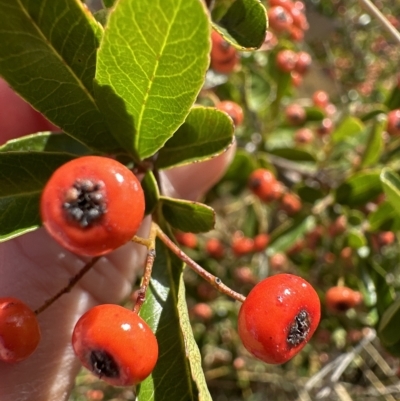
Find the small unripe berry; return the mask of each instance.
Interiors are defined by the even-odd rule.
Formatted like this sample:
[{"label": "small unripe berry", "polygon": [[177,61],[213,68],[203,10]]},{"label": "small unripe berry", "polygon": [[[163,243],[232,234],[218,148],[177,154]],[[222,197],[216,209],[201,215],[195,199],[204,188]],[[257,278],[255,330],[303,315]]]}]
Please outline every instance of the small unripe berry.
[{"label": "small unripe berry", "polygon": [[301,211],[302,205],[300,198],[296,195],[292,193],[285,193],[280,200],[280,207],[290,216],[294,215]]}]

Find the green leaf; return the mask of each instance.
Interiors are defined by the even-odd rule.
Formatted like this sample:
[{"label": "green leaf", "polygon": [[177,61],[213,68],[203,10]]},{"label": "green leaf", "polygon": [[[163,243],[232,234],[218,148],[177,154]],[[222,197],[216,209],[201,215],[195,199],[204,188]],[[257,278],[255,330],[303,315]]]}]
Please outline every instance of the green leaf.
[{"label": "green leaf", "polygon": [[305,107],[306,115],[306,120],[307,122],[314,121],[322,121],[326,116],[325,112],[321,109],[318,107]]},{"label": "green leaf", "polygon": [[234,128],[232,120],[227,114],[214,108],[199,107],[195,106],[191,111],[184,122],[175,133],[172,138],[168,140],[160,151],[156,161],[156,167],[160,169],[167,168],[192,162],[207,159],[224,151],[232,143]]},{"label": "green leaf", "polygon": [[358,249],[366,245],[367,241],[365,237],[362,232],[356,229],[352,229],[347,232],[347,241],[349,246],[354,249]]},{"label": "green leaf", "polygon": [[150,377],[141,383],[137,390],[137,401],[145,401],[183,400],[188,401],[212,401],[206,385],[201,364],[201,356],[193,336],[193,332],[188,317],[184,285],[182,278],[182,262],[169,252],[167,248],[157,240],[156,249],[156,257],[149,287],[146,294],[146,301],[142,307],[140,313],[155,333],[159,344],[159,359]]},{"label": "green leaf", "polygon": [[393,207],[398,216],[400,216],[400,177],[390,169],[386,168],[382,170],[380,177],[383,187],[385,193],[387,197],[387,199]]},{"label": "green leaf", "polygon": [[399,108],[400,106],[400,89],[399,85],[395,85],[391,92],[390,93],[386,101],[385,102],[385,106],[386,106],[390,109],[388,110],[393,110]]},{"label": "green leaf", "polygon": [[382,135],[386,125],[386,121],[375,121],[373,125],[369,130],[367,142],[365,150],[364,150],[360,166],[363,167],[368,167],[377,163],[379,160],[384,149],[384,144]]},{"label": "green leaf", "polygon": [[377,209],[373,212],[368,215],[369,227],[371,231],[387,230],[391,230],[393,223],[394,225],[394,220],[397,220],[397,224],[399,224],[399,217],[391,203],[386,201],[379,205]]},{"label": "green leaf", "polygon": [[23,151],[35,151],[69,153],[80,156],[83,155],[90,154],[91,150],[68,135],[60,133],[42,132],[30,135],[29,135],[8,141],[7,143],[0,147],[0,152]]},{"label": "green leaf", "polygon": [[374,110],[371,111],[361,116],[361,118],[360,118],[362,122],[365,122],[381,114],[387,114],[389,110],[388,109],[385,105],[380,104],[375,106]]},{"label": "green leaf", "polygon": [[349,137],[359,134],[364,128],[364,124],[358,119],[354,117],[348,116],[350,117],[345,118],[342,122],[331,135],[332,140],[336,143],[344,140]]},{"label": "green leaf", "polygon": [[102,0],[105,7],[109,8],[113,7],[116,1],[117,0]]},{"label": "green leaf", "polygon": [[162,207],[163,216],[169,224],[180,231],[196,233],[209,231],[213,229],[215,224],[215,213],[213,209],[206,205],[197,202],[171,198],[161,196],[160,199]]},{"label": "green leaf", "polygon": [[253,111],[257,112],[264,108],[268,105],[269,97],[271,90],[271,85],[267,78],[260,74],[252,70],[251,74],[246,74],[245,79],[245,89],[246,101],[249,108]]},{"label": "green leaf", "polygon": [[148,171],[141,182],[142,187],[144,191],[145,199],[145,215],[151,214],[155,209],[160,198],[160,195],[157,182],[153,172]]},{"label": "green leaf", "polygon": [[120,147],[110,133],[93,97],[93,81],[96,65],[96,52],[102,33],[101,27],[78,0],[22,0],[18,1],[0,0],[0,15],[4,16],[0,26],[0,74],[17,92],[50,120],[65,132],[92,148],[101,150],[108,153]]},{"label": "green leaf", "polygon": [[216,30],[229,42],[236,47],[242,50],[251,50],[259,48],[263,44],[267,28],[267,23],[266,10],[259,0],[236,0],[234,1],[218,1],[212,13],[213,25]]},{"label": "green leaf", "polygon": [[274,254],[278,252],[282,252],[286,250],[292,246],[296,241],[314,228],[316,224],[315,216],[308,216],[308,217],[299,219],[290,223],[286,227],[282,227],[278,228],[275,232],[271,233],[271,241],[268,247],[267,252],[269,256]]},{"label": "green leaf", "polygon": [[0,153],[0,242],[4,241],[33,230],[41,224],[39,213],[39,201],[42,190],[45,184],[55,169],[72,159],[72,155],[67,154],[44,152],[8,152],[6,153]]},{"label": "green leaf", "polygon": [[290,160],[294,161],[315,162],[316,160],[314,156],[310,153],[304,150],[291,148],[275,148],[268,153]]},{"label": "green leaf", "polygon": [[379,337],[384,344],[388,346],[391,346],[400,341],[400,332],[399,328],[400,314],[400,298],[399,298],[393,302],[383,314],[379,324],[378,331]]},{"label": "green leaf", "polygon": [[367,202],[372,200],[382,192],[382,186],[379,177],[379,171],[375,170],[359,172],[355,174],[337,188],[336,193],[336,200],[338,203],[352,206],[356,206],[364,204]]},{"label": "green leaf", "polygon": [[98,54],[98,64],[96,72],[96,97],[115,136],[126,150],[142,159],[150,156],[160,149],[184,121],[202,86],[209,63],[210,41],[210,25],[205,7],[200,0],[164,0],[160,2],[149,0],[119,0],[110,15]]}]

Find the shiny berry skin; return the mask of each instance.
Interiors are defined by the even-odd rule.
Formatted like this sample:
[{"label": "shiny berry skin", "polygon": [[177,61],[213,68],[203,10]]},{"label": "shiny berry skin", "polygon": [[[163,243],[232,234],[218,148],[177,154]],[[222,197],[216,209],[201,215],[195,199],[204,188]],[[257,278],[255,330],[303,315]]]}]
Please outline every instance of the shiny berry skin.
[{"label": "shiny berry skin", "polygon": [[350,309],[358,305],[362,302],[362,295],[359,291],[355,291],[350,288],[343,286],[336,286],[332,287],[326,292],[325,301],[327,309],[334,313],[345,312]]},{"label": "shiny berry skin", "polygon": [[305,109],[301,106],[297,104],[292,104],[288,106],[287,106],[285,110],[285,113],[286,119],[290,125],[300,125],[304,123],[306,119],[306,113]]},{"label": "shiny berry skin", "polygon": [[236,103],[235,102],[226,100],[227,101],[222,101],[217,104],[216,108],[228,114],[231,118],[232,119],[235,126],[238,126],[242,124],[244,117],[243,113],[243,109]]},{"label": "shiny berry skin", "polygon": [[277,67],[280,71],[288,73],[294,70],[298,59],[297,55],[294,51],[287,49],[278,52],[276,58],[276,63]]},{"label": "shiny berry skin", "polygon": [[104,304],[92,308],[83,315],[76,324],[72,336],[72,345],[75,353],[79,358],[82,364],[94,374],[105,381],[116,386],[131,386],[139,383],[151,374],[157,361],[158,355],[158,344],[155,336],[145,321],[136,313],[118,305],[110,304]]},{"label": "shiny berry skin", "polygon": [[278,274],[267,278],[256,285],[249,294],[240,309],[238,319],[238,333],[246,349],[259,359],[270,364],[280,364],[286,362],[297,354],[308,342],[318,326],[320,318],[320,303],[318,295],[310,284],[300,277],[289,274]]},{"label": "shiny berry skin", "polygon": [[386,128],[387,132],[391,135],[396,136],[400,135],[400,109],[396,109],[389,112],[388,115],[387,127]]},{"label": "shiny berry skin", "polygon": [[17,298],[9,297],[0,298],[0,361],[11,363],[22,361],[30,356],[36,349],[40,341],[41,335],[36,315],[28,306]]},{"label": "shiny berry skin", "polygon": [[129,241],[136,233],[144,217],[145,204],[143,191],[140,183],[134,174],[122,164],[110,158],[95,156],[85,156],[71,161],[58,168],[53,174],[47,183],[42,194],[40,207],[43,224],[51,236],[65,248],[79,255],[96,256],[108,253]]}]

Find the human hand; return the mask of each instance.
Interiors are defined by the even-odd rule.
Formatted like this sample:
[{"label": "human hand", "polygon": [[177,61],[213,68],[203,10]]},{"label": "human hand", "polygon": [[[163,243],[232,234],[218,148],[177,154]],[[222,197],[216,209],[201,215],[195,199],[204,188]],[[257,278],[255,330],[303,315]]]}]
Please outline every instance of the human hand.
[{"label": "human hand", "polygon": [[[14,364],[0,363],[0,401],[60,401],[67,400],[80,366],[71,346],[71,335],[75,322],[89,308],[100,303],[118,303],[129,295],[137,274],[143,269],[146,252],[145,247],[132,243],[128,243],[110,254],[100,259],[91,270],[69,293],[64,295],[38,316],[42,337],[38,349],[27,360]],[[87,259],[75,255],[63,249],[41,228],[35,231],[0,244],[0,296],[11,296],[19,298],[33,309],[38,308],[45,301],[66,285],[71,277],[86,263]],[[229,163],[234,153],[234,145],[226,153],[205,162],[171,169],[161,175],[163,191],[166,195],[193,200],[203,195],[220,177]],[[40,131],[55,130],[56,128],[14,93],[5,82],[0,79],[0,145],[10,139]],[[150,226],[150,218],[146,217],[137,235],[147,238]]]}]

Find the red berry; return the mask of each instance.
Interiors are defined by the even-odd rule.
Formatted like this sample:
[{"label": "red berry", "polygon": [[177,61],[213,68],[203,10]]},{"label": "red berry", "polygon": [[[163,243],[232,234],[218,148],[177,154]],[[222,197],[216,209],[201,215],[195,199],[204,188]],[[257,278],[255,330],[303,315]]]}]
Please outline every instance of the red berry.
[{"label": "red berry", "polygon": [[82,364],[93,373],[110,384],[118,386],[128,386],[136,384],[144,380],[154,369],[158,356],[158,344],[155,336],[147,324],[138,314],[118,305],[110,304],[104,304],[92,308],[81,317],[75,326],[72,337],[72,343],[75,353],[79,358]]},{"label": "red berry", "polygon": [[290,193],[285,193],[280,200],[280,204],[281,208],[282,209],[290,216],[296,214],[300,211],[302,207],[302,203],[300,199],[297,195]]},{"label": "red berry", "polygon": [[400,135],[400,109],[396,109],[389,112],[388,115],[387,127],[386,129],[389,134],[395,136]]},{"label": "red berry", "polygon": [[272,173],[268,170],[260,168],[253,171],[248,180],[248,186],[250,190],[264,202],[268,203],[278,199],[283,195],[284,189],[283,185],[278,181],[276,179]]},{"label": "red berry", "polygon": [[296,6],[296,4],[294,4],[290,11],[293,21],[293,25],[299,29],[303,31],[307,30],[309,29],[309,25],[307,21],[307,19],[303,11]]},{"label": "red berry", "polygon": [[235,269],[233,273],[235,278],[238,283],[243,284],[255,285],[258,281],[252,270],[248,267],[246,266],[242,266],[244,267],[239,267]]},{"label": "red berry", "polygon": [[214,31],[213,30],[211,38],[212,39],[211,62],[211,68],[218,72],[222,73],[227,74],[233,71],[239,60],[239,57],[235,48],[226,41],[223,38],[218,32]]},{"label": "red berry", "polygon": [[276,32],[280,32],[287,31],[292,24],[293,20],[291,14],[281,6],[275,6],[268,9],[268,19],[270,28]]},{"label": "red berry", "polygon": [[294,87],[298,87],[302,84],[303,80],[303,79],[302,75],[296,72],[297,71],[292,71],[291,74],[291,80],[292,84]]},{"label": "red berry", "polygon": [[264,233],[263,233],[255,236],[253,240],[254,242],[254,249],[252,249],[256,252],[260,252],[264,250],[268,245],[270,241],[270,237],[268,234]]},{"label": "red berry", "polygon": [[333,131],[334,126],[333,121],[329,118],[324,118],[321,123],[321,125],[317,128],[316,133],[320,136],[322,137],[329,134]]},{"label": "red berry", "polygon": [[232,101],[222,101],[217,104],[216,108],[228,114],[231,118],[232,119],[235,126],[238,126],[242,124],[244,117],[243,113],[243,109],[236,103]]},{"label": "red berry", "polygon": [[313,104],[317,107],[324,109],[328,106],[330,100],[328,95],[327,92],[320,90],[313,92],[312,98]]},{"label": "red berry", "polygon": [[336,218],[331,224],[328,228],[328,232],[331,237],[335,237],[345,232],[347,228],[347,217],[343,215],[341,215]]},{"label": "red berry", "polygon": [[325,299],[326,305],[329,310],[335,313],[340,312],[344,312],[358,305],[362,302],[362,295],[359,291],[355,291],[350,288],[343,286],[336,286],[332,287],[327,291]]},{"label": "red berry", "polygon": [[299,128],[295,133],[294,139],[297,144],[308,144],[314,141],[314,136],[313,131],[308,128]]},{"label": "red berry", "polygon": [[203,303],[198,303],[192,307],[189,311],[189,315],[192,317],[202,321],[209,321],[213,316],[213,311],[209,304]]},{"label": "red berry", "polygon": [[41,199],[41,213],[43,224],[52,237],[64,247],[77,254],[90,256],[103,255],[115,249],[129,241],[136,233],[143,219],[145,206],[143,190],[140,183],[134,174],[122,164],[110,158],[95,156],[86,156],[69,161],[55,171],[44,188]]},{"label": "red berry", "polygon": [[288,73],[294,70],[298,59],[297,55],[294,51],[287,49],[278,52],[276,58],[276,62],[277,66],[280,71]]},{"label": "red berry", "polygon": [[6,362],[10,363],[22,361],[31,355],[36,349],[40,341],[41,335],[36,315],[28,306],[17,298],[9,297],[0,298],[0,360]]},{"label": "red berry", "polygon": [[297,104],[292,104],[288,106],[287,106],[285,110],[285,115],[287,120],[289,124],[294,125],[300,125],[304,123],[306,118],[306,113],[305,109],[301,106]]},{"label": "red berry", "polygon": [[220,259],[224,256],[225,250],[223,245],[219,239],[215,238],[210,238],[206,243],[206,251],[208,255],[216,259]]},{"label": "red berry", "polygon": [[175,237],[178,243],[183,246],[193,249],[196,248],[197,244],[197,238],[195,234],[193,233],[189,233],[177,232],[176,234],[175,232]]},{"label": "red berry", "polygon": [[307,343],[317,328],[320,318],[320,302],[317,294],[310,284],[298,276],[287,274],[277,274],[262,281],[255,286],[242,304],[238,318],[238,332],[245,348],[254,355],[265,362],[273,364],[281,364],[295,356]]},{"label": "red berry", "polygon": [[309,53],[305,52],[301,52],[297,53],[298,58],[294,68],[295,71],[303,75],[307,73],[312,63],[312,59]]},{"label": "red berry", "polygon": [[290,38],[294,41],[297,42],[301,42],[304,38],[304,31],[296,26],[294,25],[292,25],[289,29]]},{"label": "red berry", "polygon": [[269,262],[271,269],[277,271],[284,271],[288,269],[289,265],[288,259],[286,255],[283,253],[276,253],[270,257]]},{"label": "red berry", "polygon": [[242,256],[247,254],[253,252],[253,250],[254,244],[253,239],[243,236],[235,236],[232,241],[231,247],[233,252],[235,256]]}]

